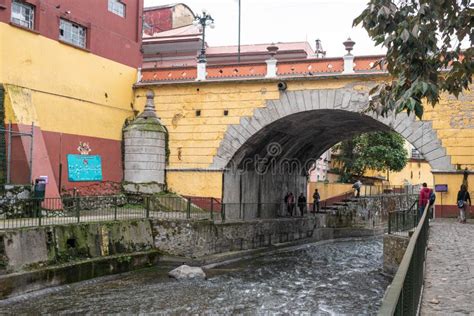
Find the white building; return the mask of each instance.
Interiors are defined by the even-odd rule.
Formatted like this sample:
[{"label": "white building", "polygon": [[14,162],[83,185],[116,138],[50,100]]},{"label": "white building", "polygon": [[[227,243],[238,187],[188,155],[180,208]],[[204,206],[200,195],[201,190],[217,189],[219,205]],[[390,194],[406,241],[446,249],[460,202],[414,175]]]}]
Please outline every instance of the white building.
[{"label": "white building", "polygon": [[324,152],[318,159],[315,164],[310,170],[309,175],[309,181],[311,182],[326,181],[328,178],[328,171],[330,168],[331,154],[331,150],[327,150],[329,151]]}]

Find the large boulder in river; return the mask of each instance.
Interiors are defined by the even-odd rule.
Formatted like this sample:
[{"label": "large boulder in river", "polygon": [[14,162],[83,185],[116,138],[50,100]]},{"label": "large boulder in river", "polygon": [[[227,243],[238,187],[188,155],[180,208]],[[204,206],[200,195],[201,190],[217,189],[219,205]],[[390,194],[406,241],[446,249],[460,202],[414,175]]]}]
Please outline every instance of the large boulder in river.
[{"label": "large boulder in river", "polygon": [[187,265],[181,265],[181,266],[173,270],[168,273],[169,276],[178,279],[187,279],[196,278],[205,279],[206,275],[204,271],[199,267],[191,267]]}]

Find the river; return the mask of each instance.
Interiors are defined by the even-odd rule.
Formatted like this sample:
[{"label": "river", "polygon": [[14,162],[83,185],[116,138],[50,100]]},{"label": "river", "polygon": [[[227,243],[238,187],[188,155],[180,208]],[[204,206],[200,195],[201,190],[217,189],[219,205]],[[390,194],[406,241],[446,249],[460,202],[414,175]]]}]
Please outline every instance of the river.
[{"label": "river", "polygon": [[252,315],[297,314],[337,315],[342,314],[376,314],[385,290],[390,280],[381,274],[382,266],[382,238],[370,238],[369,239],[337,241],[306,245],[207,270],[209,278],[204,281],[200,280],[178,281],[167,277],[168,268],[150,268],[118,276],[102,278],[60,287],[0,302],[0,314],[42,314],[46,313],[63,314],[99,314],[112,313],[135,314],[170,314],[174,315],[203,314],[211,315],[234,314]]}]

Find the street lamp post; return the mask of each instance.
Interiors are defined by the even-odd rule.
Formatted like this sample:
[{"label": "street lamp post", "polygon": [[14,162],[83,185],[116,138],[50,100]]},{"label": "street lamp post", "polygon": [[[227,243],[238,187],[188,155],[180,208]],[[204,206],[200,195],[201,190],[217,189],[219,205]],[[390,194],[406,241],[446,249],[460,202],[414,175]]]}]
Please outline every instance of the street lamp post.
[{"label": "street lamp post", "polygon": [[209,26],[210,28],[214,28],[214,20],[211,16],[206,10],[202,10],[202,15],[196,15],[195,19],[193,22],[194,25],[199,27],[199,28],[202,32],[202,42],[201,49],[200,53],[198,57],[198,63],[204,63],[206,62],[205,49],[205,32],[206,26]]}]

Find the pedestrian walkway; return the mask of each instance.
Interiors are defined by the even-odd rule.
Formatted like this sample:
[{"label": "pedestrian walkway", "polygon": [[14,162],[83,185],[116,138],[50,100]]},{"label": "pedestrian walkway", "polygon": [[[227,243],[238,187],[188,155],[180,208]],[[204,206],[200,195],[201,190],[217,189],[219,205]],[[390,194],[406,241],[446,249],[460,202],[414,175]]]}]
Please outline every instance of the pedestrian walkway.
[{"label": "pedestrian walkway", "polygon": [[438,219],[430,223],[430,233],[426,265],[426,271],[424,288],[422,300],[421,315],[474,315],[474,220],[470,219],[468,224],[460,224],[456,220]]}]

